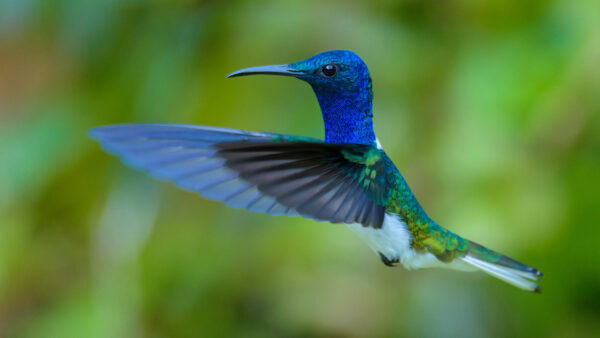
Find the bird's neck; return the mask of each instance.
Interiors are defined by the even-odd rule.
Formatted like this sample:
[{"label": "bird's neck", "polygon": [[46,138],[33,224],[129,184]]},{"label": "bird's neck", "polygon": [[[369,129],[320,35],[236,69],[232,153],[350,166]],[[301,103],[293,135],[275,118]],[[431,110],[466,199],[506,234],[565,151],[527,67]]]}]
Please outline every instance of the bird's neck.
[{"label": "bird's neck", "polygon": [[333,144],[343,144],[350,143],[370,145],[375,145],[375,135],[373,130],[372,113],[372,96],[371,92],[359,93],[350,92],[342,93],[320,92],[315,90],[319,102],[323,117],[325,129],[325,142]]}]

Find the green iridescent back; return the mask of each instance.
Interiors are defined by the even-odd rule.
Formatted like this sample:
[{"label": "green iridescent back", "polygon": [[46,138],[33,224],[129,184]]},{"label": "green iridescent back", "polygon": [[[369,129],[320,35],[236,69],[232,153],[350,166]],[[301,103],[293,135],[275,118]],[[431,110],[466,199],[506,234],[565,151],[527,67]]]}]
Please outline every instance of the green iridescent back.
[{"label": "green iridescent back", "polygon": [[447,262],[452,260],[456,257],[465,257],[470,242],[440,226],[427,215],[414,196],[411,190],[401,174],[383,150],[374,148],[365,154],[364,162],[366,166],[365,176],[369,176],[369,171],[373,172],[377,171],[376,176],[383,178],[386,182],[378,182],[387,188],[385,203],[386,213],[398,215],[407,225],[412,237],[411,245],[417,252],[430,252],[442,261]]}]

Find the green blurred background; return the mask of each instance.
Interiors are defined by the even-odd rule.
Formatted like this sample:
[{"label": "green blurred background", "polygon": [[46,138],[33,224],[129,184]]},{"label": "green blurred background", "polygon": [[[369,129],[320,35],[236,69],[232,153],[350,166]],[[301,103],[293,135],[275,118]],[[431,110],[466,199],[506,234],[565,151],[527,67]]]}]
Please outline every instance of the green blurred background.
[{"label": "green blurred background", "polygon": [[[295,336],[372,337],[600,336],[600,4],[597,0],[471,1],[278,1],[4,0],[0,2],[0,336],[45,337],[250,337]],[[545,273],[541,294],[530,294],[483,275],[437,270],[408,271],[386,268],[369,248],[344,227],[295,218],[274,217],[228,208],[126,168],[85,136],[89,128],[110,123],[137,122],[188,123],[323,137],[319,107],[308,85],[288,78],[256,77],[225,79],[227,73],[243,67],[291,62],[331,49],[352,49],[368,63],[374,83],[375,128],[380,140],[432,217],[451,230],[535,266]]]}]

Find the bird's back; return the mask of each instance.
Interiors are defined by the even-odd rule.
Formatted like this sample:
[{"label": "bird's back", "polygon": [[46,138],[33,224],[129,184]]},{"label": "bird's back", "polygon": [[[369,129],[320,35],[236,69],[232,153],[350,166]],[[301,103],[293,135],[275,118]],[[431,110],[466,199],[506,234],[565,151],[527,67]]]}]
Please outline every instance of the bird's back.
[{"label": "bird's back", "polygon": [[[418,202],[401,174],[383,151],[381,156],[385,158],[387,175],[390,187],[386,205],[387,218],[383,228],[387,226],[394,227],[405,227],[409,234],[409,246],[415,252],[410,252],[404,264],[407,268],[437,266],[444,266],[461,270],[476,268],[523,289],[539,292],[539,287],[532,281],[536,281],[543,276],[538,270],[462,237],[442,227],[429,217]],[[431,254],[437,260],[431,260]]]},{"label": "bird's back", "polygon": [[443,262],[447,262],[451,261],[456,257],[463,257],[468,247],[468,241],[444,228],[431,219],[423,209],[412,192],[402,175],[391,160],[383,150],[377,150],[382,162],[382,170],[385,174],[387,188],[386,213],[399,219],[406,227],[410,234],[410,246],[418,253],[431,253],[438,259]]}]

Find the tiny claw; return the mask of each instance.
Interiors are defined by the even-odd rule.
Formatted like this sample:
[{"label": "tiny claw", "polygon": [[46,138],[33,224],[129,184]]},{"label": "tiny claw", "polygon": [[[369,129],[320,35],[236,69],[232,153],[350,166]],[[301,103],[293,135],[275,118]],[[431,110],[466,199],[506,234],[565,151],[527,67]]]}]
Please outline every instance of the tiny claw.
[{"label": "tiny claw", "polygon": [[380,252],[378,252],[379,255],[381,260],[386,266],[391,267],[395,267],[395,266],[399,261],[398,257],[392,260],[389,259],[384,255]]}]

